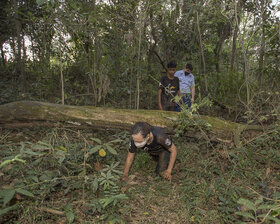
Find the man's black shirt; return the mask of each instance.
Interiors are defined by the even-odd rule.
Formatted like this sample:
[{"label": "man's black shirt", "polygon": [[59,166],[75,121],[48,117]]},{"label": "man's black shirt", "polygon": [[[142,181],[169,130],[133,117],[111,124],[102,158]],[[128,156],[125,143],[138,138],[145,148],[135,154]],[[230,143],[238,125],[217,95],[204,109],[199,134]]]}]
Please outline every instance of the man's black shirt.
[{"label": "man's black shirt", "polygon": [[171,79],[167,76],[163,76],[165,77],[162,77],[160,82],[159,89],[162,89],[161,102],[163,106],[176,106],[176,103],[172,102],[172,100],[177,94],[179,90],[179,78],[177,77],[173,77],[175,78]]},{"label": "man's black shirt", "polygon": [[168,135],[164,133],[163,129],[159,127],[153,127],[152,133],[153,135],[153,139],[152,143],[148,145],[148,144],[141,148],[137,148],[134,143],[133,139],[132,138],[129,147],[129,152],[134,153],[141,150],[147,151],[149,154],[154,155],[159,155],[162,151],[167,150],[171,147],[172,143],[172,141]]}]

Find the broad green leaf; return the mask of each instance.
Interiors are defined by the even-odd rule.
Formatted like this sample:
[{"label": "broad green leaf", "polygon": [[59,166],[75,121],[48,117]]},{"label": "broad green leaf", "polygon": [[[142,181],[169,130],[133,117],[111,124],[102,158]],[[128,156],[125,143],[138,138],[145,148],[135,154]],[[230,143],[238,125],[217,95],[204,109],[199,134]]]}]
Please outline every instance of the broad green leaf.
[{"label": "broad green leaf", "polygon": [[101,203],[104,209],[114,200],[113,195],[112,197],[101,199],[100,200]]},{"label": "broad green leaf", "polygon": [[34,197],[33,193],[30,192],[21,188],[17,189],[16,188],[16,192],[23,195],[31,197]]},{"label": "broad green leaf", "polygon": [[19,204],[16,204],[14,205],[0,210],[0,216],[5,214],[9,212],[10,211],[17,209],[18,205]]},{"label": "broad green leaf", "polygon": [[106,180],[102,180],[100,183],[100,185],[104,185],[106,182]]},{"label": "broad green leaf", "polygon": [[68,211],[67,213],[66,211],[66,217],[69,223],[72,223],[73,222],[75,217],[73,212],[72,211]]},{"label": "broad green leaf", "polygon": [[251,210],[256,211],[256,206],[250,201],[246,199],[242,198],[241,198],[236,202],[243,205],[247,208]]},{"label": "broad green leaf", "polygon": [[251,214],[247,212],[236,212],[236,214],[242,216],[246,218],[252,218],[250,219],[255,220],[255,217]]},{"label": "broad green leaf", "polygon": [[58,150],[60,151],[56,151],[55,155],[54,155],[56,159],[57,157],[59,163],[60,164],[65,160],[66,152],[64,151]]},{"label": "broad green leaf", "polygon": [[109,142],[110,144],[113,143],[123,142],[124,141],[120,139],[117,139],[113,140]]},{"label": "broad green leaf", "polygon": [[89,150],[89,153],[90,155],[96,153],[102,146],[103,145],[98,145],[93,148]]},{"label": "broad green leaf", "polygon": [[95,178],[92,184],[92,189],[94,194],[98,189],[98,178]]},{"label": "broad green leaf", "polygon": [[107,147],[107,149],[111,154],[116,155],[118,154],[116,150],[111,147],[110,145],[106,145]]},{"label": "broad green leaf", "polygon": [[102,141],[100,139],[96,138],[89,138],[92,140],[98,143],[98,144],[102,144]]},{"label": "broad green leaf", "polygon": [[0,194],[4,196],[3,199],[3,206],[5,207],[8,202],[11,201],[15,194],[15,190],[11,189],[2,190],[4,191],[4,192]]},{"label": "broad green leaf", "polygon": [[112,167],[112,168],[116,168],[120,163],[121,162],[117,162],[113,164]]},{"label": "broad green leaf", "polygon": [[67,204],[64,209],[66,212],[71,211],[72,211],[73,208],[71,204]]},{"label": "broad green leaf", "polygon": [[101,175],[102,176],[106,178],[107,178],[106,174],[102,172]]},{"label": "broad green leaf", "polygon": [[39,182],[39,180],[37,176],[30,176],[30,178],[36,182]]}]

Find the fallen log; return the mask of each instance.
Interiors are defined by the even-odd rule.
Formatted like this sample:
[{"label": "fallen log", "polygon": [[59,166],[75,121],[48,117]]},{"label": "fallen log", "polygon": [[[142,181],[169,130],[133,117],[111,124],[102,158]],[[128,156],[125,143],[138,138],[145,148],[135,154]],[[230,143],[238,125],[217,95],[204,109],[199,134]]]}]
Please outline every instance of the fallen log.
[{"label": "fallen log", "polygon": [[[14,128],[36,126],[56,126],[60,124],[67,125],[73,127],[81,128],[114,129],[129,130],[135,122],[140,121],[148,122],[152,125],[165,128],[170,133],[172,134],[174,125],[179,113],[173,112],[154,110],[134,110],[110,108],[105,107],[83,106],[73,106],[34,101],[19,101],[1,105],[0,106],[0,127],[5,128]],[[208,139],[223,142],[233,142],[237,145],[240,145],[240,135],[250,136],[248,138],[256,137],[256,135],[251,136],[252,130],[255,132],[262,133],[266,130],[261,126],[240,124],[208,116],[193,115],[193,119],[201,119],[209,123],[211,127],[210,133],[207,133]],[[189,131],[186,135],[190,137],[199,138],[203,137],[202,133],[198,131]]]}]

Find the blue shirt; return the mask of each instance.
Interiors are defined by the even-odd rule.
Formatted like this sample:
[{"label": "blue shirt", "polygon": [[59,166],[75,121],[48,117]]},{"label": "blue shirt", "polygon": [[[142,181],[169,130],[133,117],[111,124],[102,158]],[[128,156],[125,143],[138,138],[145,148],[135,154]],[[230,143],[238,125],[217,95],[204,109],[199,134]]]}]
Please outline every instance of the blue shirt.
[{"label": "blue shirt", "polygon": [[190,73],[189,75],[185,75],[185,74],[184,70],[179,70],[178,72],[177,70],[174,76],[179,78],[180,90],[180,91],[182,94],[186,94],[191,93],[191,86],[195,86],[194,76]]}]

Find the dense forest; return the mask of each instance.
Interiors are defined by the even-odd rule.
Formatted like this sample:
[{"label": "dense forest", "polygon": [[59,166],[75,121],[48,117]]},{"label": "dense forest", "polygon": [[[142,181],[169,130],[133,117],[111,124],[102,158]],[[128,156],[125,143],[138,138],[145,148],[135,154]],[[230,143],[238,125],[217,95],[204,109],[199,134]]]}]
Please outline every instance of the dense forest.
[{"label": "dense forest", "polygon": [[1,104],[22,99],[35,100],[76,105],[102,105],[125,108],[157,109],[157,92],[158,82],[165,73],[164,67],[169,60],[177,60],[178,69],[183,69],[187,62],[193,64],[198,100],[208,96],[220,104],[233,109],[244,109],[249,117],[257,118],[268,105],[270,111],[277,99],[280,82],[279,73],[279,5],[270,0],[258,1],[186,1],[40,1],[1,1],[1,84]]},{"label": "dense forest", "polygon": [[[177,70],[183,69],[187,63],[192,63],[196,86],[196,96],[192,108],[178,114],[178,119],[174,121],[172,137],[178,149],[178,156],[172,181],[166,181],[152,174],[155,164],[145,153],[140,153],[134,163],[129,181],[125,184],[120,181],[130,135],[126,130],[112,130],[107,126],[102,130],[66,125],[58,119],[56,125],[31,125],[19,127],[6,126],[0,127],[0,223],[238,223],[280,223],[280,150],[280,4],[277,0],[81,0],[0,0],[0,108],[15,101],[37,101],[63,105],[83,106],[102,108],[112,108],[131,111],[137,111],[145,117],[152,110],[158,110],[158,89],[160,78],[166,74],[166,64],[172,60],[177,62]],[[207,116],[229,121],[233,128],[233,138],[225,139],[215,135],[215,123],[198,116]],[[251,124],[251,133],[242,133]],[[0,126],[4,110],[0,112]]]}]

